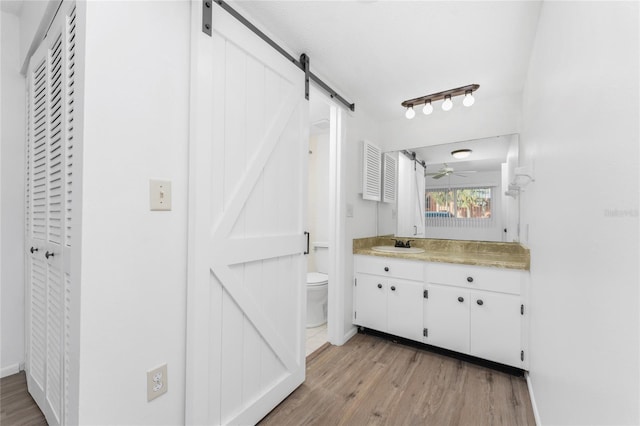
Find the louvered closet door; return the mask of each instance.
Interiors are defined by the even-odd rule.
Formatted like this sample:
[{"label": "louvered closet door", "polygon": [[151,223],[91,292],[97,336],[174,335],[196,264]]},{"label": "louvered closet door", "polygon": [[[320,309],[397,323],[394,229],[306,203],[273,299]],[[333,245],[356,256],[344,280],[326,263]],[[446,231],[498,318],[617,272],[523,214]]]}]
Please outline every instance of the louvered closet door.
[{"label": "louvered closet door", "polygon": [[306,196],[306,177],[308,142],[308,104],[304,97],[304,74],[220,8],[214,6],[213,37],[197,34],[196,79],[193,83],[195,134],[192,150],[191,238],[193,242],[190,264],[194,265],[189,290],[187,391],[186,424],[255,424],[303,382],[305,365],[305,269],[303,225]]},{"label": "louvered closet door", "polygon": [[27,337],[27,379],[29,391],[45,415],[50,425],[64,424],[65,403],[68,389],[70,305],[71,280],[69,264],[71,244],[71,214],[73,163],[73,129],[75,26],[75,14],[72,8],[67,15],[61,10],[45,39],[30,60],[27,85],[26,198],[26,238],[28,253],[26,265],[27,289]]}]

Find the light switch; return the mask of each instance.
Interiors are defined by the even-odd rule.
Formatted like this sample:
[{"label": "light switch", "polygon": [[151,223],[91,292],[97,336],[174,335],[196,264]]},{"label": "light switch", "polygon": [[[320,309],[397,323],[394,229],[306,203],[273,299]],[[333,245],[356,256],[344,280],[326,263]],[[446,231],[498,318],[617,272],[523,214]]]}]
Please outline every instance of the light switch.
[{"label": "light switch", "polygon": [[347,203],[346,206],[346,217],[351,218],[354,216],[354,208],[353,204]]},{"label": "light switch", "polygon": [[171,211],[171,181],[150,180],[150,211]]}]

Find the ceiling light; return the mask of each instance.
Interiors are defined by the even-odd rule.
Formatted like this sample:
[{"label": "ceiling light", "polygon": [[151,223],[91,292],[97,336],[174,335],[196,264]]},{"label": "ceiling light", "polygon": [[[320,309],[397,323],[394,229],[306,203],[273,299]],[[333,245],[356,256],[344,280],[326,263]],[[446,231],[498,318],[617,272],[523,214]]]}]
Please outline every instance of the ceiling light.
[{"label": "ceiling light", "polygon": [[452,101],[451,100],[451,95],[447,95],[445,98],[445,100],[442,105],[442,109],[445,111],[448,111],[452,109],[453,105]]},{"label": "ceiling light", "polygon": [[480,86],[477,84],[472,84],[435,93],[408,100],[402,102],[401,105],[406,108],[405,116],[409,119],[415,117],[414,105],[420,105],[424,104],[423,111],[424,115],[430,115],[433,111],[433,102],[444,100],[442,107],[443,110],[448,111],[452,109],[453,105],[452,98],[456,96],[464,96],[463,104],[467,107],[473,105],[474,101],[473,92],[477,91]]},{"label": "ceiling light", "polygon": [[407,119],[411,119],[415,117],[415,112],[412,105],[408,107],[405,113],[405,116]]},{"label": "ceiling light", "polygon": [[423,111],[424,114],[427,115],[431,114],[433,111],[433,107],[431,103],[431,100],[427,100],[427,101],[424,106]]},{"label": "ceiling light", "polygon": [[466,91],[465,96],[463,100],[463,104],[465,107],[469,107],[473,105],[475,100],[472,94],[472,92],[473,91],[470,90]]},{"label": "ceiling light", "polygon": [[455,150],[451,152],[451,155],[456,159],[464,159],[468,157],[472,153],[472,149],[458,149],[460,150]]}]

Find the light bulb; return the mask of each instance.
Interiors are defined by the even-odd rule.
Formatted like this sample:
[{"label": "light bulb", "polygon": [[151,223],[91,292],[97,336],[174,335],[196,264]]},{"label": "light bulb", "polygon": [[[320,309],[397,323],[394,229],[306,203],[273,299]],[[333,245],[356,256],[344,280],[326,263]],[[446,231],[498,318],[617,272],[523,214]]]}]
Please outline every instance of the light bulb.
[{"label": "light bulb", "polygon": [[452,109],[453,105],[452,101],[451,100],[451,96],[449,95],[447,95],[442,105],[442,109],[445,111],[448,111]]},{"label": "light bulb", "polygon": [[432,113],[433,111],[433,107],[430,100],[426,102],[423,109],[423,113],[426,115],[428,115]]},{"label": "light bulb", "polygon": [[467,91],[463,100],[463,104],[465,107],[469,107],[473,105],[475,100],[473,96],[471,91]]},{"label": "light bulb", "polygon": [[413,106],[409,106],[406,111],[405,113],[405,117],[408,119],[411,119],[415,117],[415,112],[413,108]]}]

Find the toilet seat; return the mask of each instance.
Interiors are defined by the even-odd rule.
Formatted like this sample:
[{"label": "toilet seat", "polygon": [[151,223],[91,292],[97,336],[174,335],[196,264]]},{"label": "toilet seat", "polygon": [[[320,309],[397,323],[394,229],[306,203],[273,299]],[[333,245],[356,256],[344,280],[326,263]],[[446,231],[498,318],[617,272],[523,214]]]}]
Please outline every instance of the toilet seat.
[{"label": "toilet seat", "polygon": [[307,285],[310,286],[320,286],[328,283],[328,275],[323,273],[317,272],[308,272],[307,275]]}]

